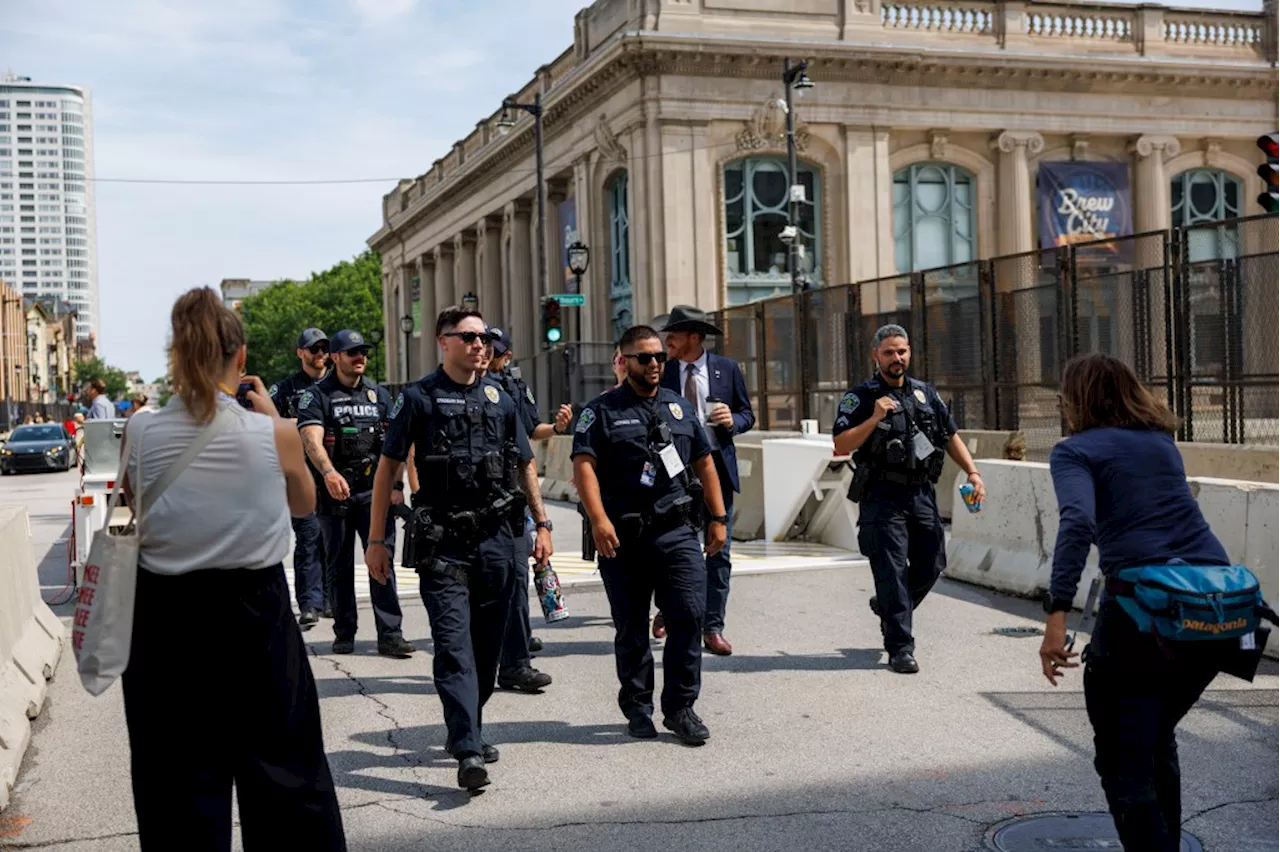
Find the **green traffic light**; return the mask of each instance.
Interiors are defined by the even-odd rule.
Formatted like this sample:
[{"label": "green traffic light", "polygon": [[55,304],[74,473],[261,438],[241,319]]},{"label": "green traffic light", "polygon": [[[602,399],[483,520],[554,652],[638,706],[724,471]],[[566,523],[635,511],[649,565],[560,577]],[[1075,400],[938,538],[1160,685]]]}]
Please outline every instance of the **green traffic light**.
[{"label": "green traffic light", "polygon": [[549,328],[546,332],[546,338],[549,343],[557,343],[561,338],[561,330],[558,328]]}]

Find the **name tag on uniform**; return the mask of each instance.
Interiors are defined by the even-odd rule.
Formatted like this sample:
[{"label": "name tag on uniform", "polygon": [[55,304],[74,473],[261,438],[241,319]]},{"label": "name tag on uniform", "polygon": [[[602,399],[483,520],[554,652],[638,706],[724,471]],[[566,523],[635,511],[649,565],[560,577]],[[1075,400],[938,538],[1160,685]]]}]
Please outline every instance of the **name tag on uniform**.
[{"label": "name tag on uniform", "polygon": [[654,466],[651,462],[646,461],[642,470],[640,478],[640,483],[642,486],[651,487],[655,484],[656,470]]},{"label": "name tag on uniform", "polygon": [[668,445],[660,451],[660,457],[663,463],[669,478],[674,480],[685,468],[678,451],[674,445]]},{"label": "name tag on uniform", "polygon": [[913,446],[916,457],[922,461],[926,459],[935,452],[935,448],[926,436],[917,430],[913,442]]}]

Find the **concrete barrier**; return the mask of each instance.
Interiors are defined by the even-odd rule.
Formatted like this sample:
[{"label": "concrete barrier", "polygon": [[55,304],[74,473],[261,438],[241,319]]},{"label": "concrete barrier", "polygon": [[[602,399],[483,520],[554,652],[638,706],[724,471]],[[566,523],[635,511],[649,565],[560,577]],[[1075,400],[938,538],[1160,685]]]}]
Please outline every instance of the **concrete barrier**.
[{"label": "concrete barrier", "polygon": [[1280,483],[1280,454],[1275,446],[1252,446],[1210,443],[1177,443],[1188,477],[1213,477],[1221,479],[1275,484]]},{"label": "concrete barrier", "polygon": [[43,708],[48,681],[54,674],[64,643],[64,626],[41,599],[36,563],[32,552],[27,510],[20,506],[0,506],[0,809],[6,806],[30,738],[30,722]]},{"label": "concrete barrier", "polygon": [[[959,434],[966,445],[972,458],[979,462],[979,470],[984,466],[982,460],[993,459],[1003,459],[1006,446],[1015,432],[986,430],[961,430]],[[938,483],[937,492],[937,502],[940,516],[945,520],[951,520],[953,507],[958,496],[956,489],[947,486],[955,481],[960,469],[948,454],[944,463],[943,471]]]},{"label": "concrete barrier", "polygon": [[[982,466],[988,494],[981,513],[960,512],[953,517],[946,572],[949,577],[1010,593],[1028,596],[1041,596],[1048,588],[1058,527],[1058,507],[1048,464],[986,460]],[[1267,600],[1275,606],[1280,589],[1280,556],[1277,543],[1277,515],[1280,511],[1280,487],[1272,484],[1194,477],[1188,480],[1202,512],[1233,562],[1246,565],[1259,577]],[[1083,607],[1090,582],[1097,572],[1097,549],[1091,548],[1085,572],[1074,600],[1076,608]],[[1277,654],[1278,632],[1273,633],[1266,652],[1274,658]],[[957,474],[953,487],[958,487],[963,478]]]}]

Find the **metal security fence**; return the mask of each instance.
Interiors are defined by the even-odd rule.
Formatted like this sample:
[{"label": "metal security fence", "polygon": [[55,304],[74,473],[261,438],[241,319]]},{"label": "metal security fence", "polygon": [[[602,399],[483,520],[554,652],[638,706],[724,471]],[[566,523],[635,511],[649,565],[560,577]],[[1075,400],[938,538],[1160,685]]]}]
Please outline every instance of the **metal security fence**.
[{"label": "metal security fence", "polygon": [[904,326],[912,337],[913,374],[935,384],[961,427],[1023,432],[1029,457],[1043,459],[1065,430],[1056,397],[1065,360],[1081,352],[1105,352],[1125,360],[1182,420],[1182,440],[1274,444],[1280,441],[1277,325],[1277,217],[1257,216],[989,259],[765,300],[722,310],[716,317],[725,334],[717,349],[741,362],[761,429],[798,429],[802,419],[816,419],[823,430],[830,428],[838,398],[845,389],[871,375],[870,353],[875,329],[890,322]]}]

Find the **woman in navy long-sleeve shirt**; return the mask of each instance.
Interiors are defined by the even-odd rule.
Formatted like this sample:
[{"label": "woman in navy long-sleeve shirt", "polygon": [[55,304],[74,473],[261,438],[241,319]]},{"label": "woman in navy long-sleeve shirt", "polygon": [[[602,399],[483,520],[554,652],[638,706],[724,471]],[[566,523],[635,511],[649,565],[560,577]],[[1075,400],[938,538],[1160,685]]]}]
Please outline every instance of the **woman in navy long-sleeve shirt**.
[{"label": "woman in navy long-sleeve shirt", "polygon": [[[1064,369],[1061,404],[1071,435],[1054,448],[1049,461],[1061,515],[1054,555],[1045,636],[1040,653],[1044,674],[1055,687],[1063,669],[1077,666],[1066,646],[1066,623],[1091,544],[1098,545],[1102,574],[1111,579],[1123,568],[1181,560],[1191,565],[1228,565],[1227,554],[1203,517],[1189,487],[1179,452],[1172,437],[1177,421],[1138,380],[1128,366],[1111,356],[1096,354],[1073,358]],[[1095,733],[1095,765],[1125,850],[1177,851],[1181,832],[1180,778],[1174,729],[1218,672],[1223,642],[1170,643],[1143,632],[1104,591],[1095,630],[1084,656],[1084,691],[1089,718]]]}]

